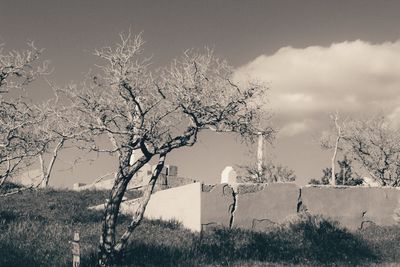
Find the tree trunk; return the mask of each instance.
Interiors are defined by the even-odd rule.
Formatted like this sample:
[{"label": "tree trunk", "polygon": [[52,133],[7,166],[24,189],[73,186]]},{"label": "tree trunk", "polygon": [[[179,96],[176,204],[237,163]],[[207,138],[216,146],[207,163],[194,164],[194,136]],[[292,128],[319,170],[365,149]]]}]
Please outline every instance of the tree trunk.
[{"label": "tree trunk", "polygon": [[336,186],[335,168],[337,152],[338,151],[338,147],[340,139],[340,136],[338,136],[336,140],[334,151],[331,161],[331,184],[332,186]]},{"label": "tree trunk", "polygon": [[[115,240],[117,219],[119,214],[120,205],[121,203],[128,184],[136,172],[148,162],[151,158],[142,157],[131,166],[124,166],[120,167],[119,171],[110,194],[108,202],[106,204],[103,221],[102,233],[100,239],[99,249],[98,254],[99,262],[99,266],[111,266],[117,259],[117,254],[115,248]],[[128,172],[125,175],[124,168],[130,168]],[[127,162],[129,163],[129,159]]]},{"label": "tree trunk", "polygon": [[340,140],[342,136],[342,131],[341,127],[338,122],[339,118],[339,115],[337,111],[334,117],[334,121],[337,132],[337,136],[333,155],[331,161],[331,169],[332,167],[331,176],[331,184],[332,186],[336,186],[336,182],[335,169],[336,160],[339,144]]},{"label": "tree trunk", "polygon": [[48,187],[49,182],[51,173],[53,169],[54,165],[58,155],[59,150],[63,147],[65,140],[64,138],[61,138],[59,142],[57,144],[53,151],[53,154],[48,165],[47,170],[44,166],[43,154],[39,154],[39,158],[41,166],[42,172],[42,178],[40,184],[37,185],[40,186],[44,188]]},{"label": "tree trunk", "polygon": [[155,185],[158,178],[164,166],[166,155],[162,154],[159,159],[158,163],[147,186],[146,187],[142,197],[136,210],[133,216],[132,215],[132,220],[130,224],[118,243],[115,247],[116,252],[119,254],[123,253],[126,248],[128,242],[127,242],[134,229],[139,225],[143,218],[147,205],[149,201]]}]

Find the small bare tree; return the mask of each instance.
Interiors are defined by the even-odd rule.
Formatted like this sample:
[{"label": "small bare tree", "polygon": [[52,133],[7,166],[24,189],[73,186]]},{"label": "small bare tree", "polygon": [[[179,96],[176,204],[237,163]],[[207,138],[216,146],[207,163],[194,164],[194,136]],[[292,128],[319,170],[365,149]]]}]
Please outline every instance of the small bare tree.
[{"label": "small bare tree", "polygon": [[[192,146],[196,143],[199,132],[205,130],[221,132],[237,132],[247,140],[253,141],[259,132],[270,138],[273,131],[269,126],[261,127],[261,98],[265,88],[261,85],[252,82],[242,88],[231,81],[233,70],[226,62],[217,58],[210,50],[200,53],[193,50],[186,51],[181,59],[175,61],[168,67],[155,72],[149,70],[149,59],[142,56],[143,42],[141,35],[121,35],[121,41],[114,48],[108,47],[96,51],[96,55],[106,62],[100,66],[100,72],[93,75],[91,80],[86,82],[82,87],[72,86],[64,90],[76,112],[73,120],[89,131],[82,133],[81,140],[85,140],[89,149],[93,151],[115,154],[119,160],[113,188],[106,204],[99,253],[99,265],[106,266],[114,262],[125,249],[130,236],[141,220],[155,183],[169,153],[178,148]],[[120,239],[116,241],[116,225],[121,202],[128,184],[138,171],[153,158],[158,158],[158,163],[132,221]],[[141,151],[142,156],[130,165],[130,160],[134,151]],[[101,136],[107,136],[111,145],[101,145],[98,141]]]},{"label": "small bare tree", "polygon": [[[40,145],[40,149],[37,156],[41,172],[41,176],[40,183],[41,187],[47,187],[49,184],[51,175],[61,150],[65,148],[68,143],[73,147],[74,144],[79,141],[84,131],[87,131],[80,126],[78,122],[73,122],[75,111],[70,109],[73,107],[61,101],[60,102],[59,93],[56,88],[53,87],[55,94],[55,98],[50,99],[40,106],[44,119],[39,123],[36,124],[32,131],[37,138],[37,141]],[[75,159],[74,164],[79,160]]]},{"label": "small bare tree", "polygon": [[335,173],[338,152],[342,149],[342,140],[346,135],[345,130],[346,132],[346,122],[344,121],[340,122],[340,118],[339,111],[335,113],[330,115],[330,118],[332,123],[331,130],[327,132],[324,132],[320,140],[321,148],[329,150],[333,150],[331,161],[331,172],[330,183],[332,186],[336,186],[336,182]]}]

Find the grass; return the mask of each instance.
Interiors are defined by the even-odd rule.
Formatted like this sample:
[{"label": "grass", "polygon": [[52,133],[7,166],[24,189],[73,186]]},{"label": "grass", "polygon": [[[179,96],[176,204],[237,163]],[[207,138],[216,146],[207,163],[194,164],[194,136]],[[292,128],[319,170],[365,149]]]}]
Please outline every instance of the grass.
[{"label": "grass", "polygon": [[[387,264],[400,265],[400,227],[370,227],[355,233],[350,233],[335,223],[316,217],[306,217],[264,233],[233,229],[218,229],[201,234],[196,234],[184,229],[177,222],[145,221],[137,228],[121,265],[126,266],[285,266],[289,265],[312,266],[361,266],[379,264]],[[82,266],[95,266],[97,246],[101,225],[102,213],[88,210],[88,206],[102,203],[107,197],[108,193],[103,191],[87,191],[83,192],[42,190],[35,192],[27,192],[0,199],[0,266],[71,266],[71,245],[67,242],[72,239],[74,230],[80,232],[81,240]],[[122,217],[120,221],[121,228],[128,223],[128,218]]]}]

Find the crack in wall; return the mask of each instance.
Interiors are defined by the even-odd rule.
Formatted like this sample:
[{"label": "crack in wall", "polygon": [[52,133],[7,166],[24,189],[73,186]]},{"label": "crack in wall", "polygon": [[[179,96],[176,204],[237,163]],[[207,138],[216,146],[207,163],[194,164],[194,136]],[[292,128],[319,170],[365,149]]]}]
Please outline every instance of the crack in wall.
[{"label": "crack in wall", "polygon": [[359,228],[360,230],[364,229],[364,224],[366,224],[371,225],[371,224],[375,225],[377,224],[373,221],[369,220],[364,220],[365,217],[367,213],[366,209],[365,211],[362,212],[362,220]]},{"label": "crack in wall", "polygon": [[257,224],[258,223],[263,222],[267,222],[272,225],[277,225],[279,224],[269,219],[265,218],[266,219],[253,219],[252,222],[251,229],[255,229],[255,228]]},{"label": "crack in wall", "polygon": [[237,200],[238,195],[232,187],[230,187],[232,190],[233,203],[230,206],[230,215],[229,228],[231,229],[233,226],[235,214],[235,212],[237,208],[238,201]]},{"label": "crack in wall", "polygon": [[297,213],[306,212],[307,212],[307,208],[304,204],[302,200],[302,188],[299,188],[299,196],[298,196],[296,209]]}]

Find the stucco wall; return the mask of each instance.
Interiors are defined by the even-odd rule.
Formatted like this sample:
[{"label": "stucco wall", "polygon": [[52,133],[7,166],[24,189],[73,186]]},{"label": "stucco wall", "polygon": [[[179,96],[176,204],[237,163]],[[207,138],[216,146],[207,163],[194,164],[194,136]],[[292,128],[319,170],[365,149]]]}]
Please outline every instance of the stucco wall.
[{"label": "stucco wall", "polygon": [[[318,215],[338,221],[341,225],[352,230],[358,229],[372,223],[383,226],[395,225],[399,223],[400,217],[400,190],[395,188],[343,187],[315,186],[308,186],[301,188],[292,183],[280,184],[238,184],[234,191],[232,187],[226,184],[206,185],[199,183],[195,183],[187,185],[153,193],[144,217],[156,219],[160,218],[165,220],[174,219],[178,220],[187,228],[196,231],[222,226],[227,227],[235,227],[258,230],[265,230],[272,226],[276,225],[297,217],[298,212],[306,212],[312,215]],[[128,214],[135,210],[137,200],[131,200],[123,203],[121,207],[122,212]]]},{"label": "stucco wall", "polygon": [[146,209],[145,218],[169,220],[174,219],[180,221],[183,225],[185,227],[194,231],[201,231],[201,225],[200,219],[201,213],[201,183],[195,183],[156,192],[152,195]]},{"label": "stucco wall", "polygon": [[202,229],[213,228],[220,226],[230,227],[231,218],[235,203],[233,195],[233,189],[229,185],[225,184],[219,184],[214,186],[206,185],[202,185],[201,198],[201,223]]},{"label": "stucco wall", "polygon": [[278,184],[272,184],[260,186],[256,186],[249,184],[245,184],[238,187],[237,202],[237,207],[234,216],[234,221],[233,226],[236,227],[248,229],[263,230],[270,227],[284,222],[297,214],[297,205],[299,194],[299,188],[294,184],[289,183],[283,184],[276,183]]},{"label": "stucco wall", "polygon": [[311,214],[319,214],[326,218],[330,218],[339,222],[344,226],[350,229],[357,229],[365,226],[365,224],[372,223],[383,226],[395,225],[397,221],[396,211],[400,209],[400,190],[393,188],[377,188],[355,187],[303,187],[301,190],[301,198],[303,207]]}]

